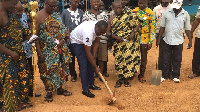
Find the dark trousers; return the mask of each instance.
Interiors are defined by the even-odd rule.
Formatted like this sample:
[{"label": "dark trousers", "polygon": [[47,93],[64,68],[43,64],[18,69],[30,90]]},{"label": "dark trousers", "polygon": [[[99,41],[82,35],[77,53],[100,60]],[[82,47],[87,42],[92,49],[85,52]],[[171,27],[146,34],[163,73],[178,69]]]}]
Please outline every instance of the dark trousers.
[{"label": "dark trousers", "polygon": [[144,75],[147,63],[147,44],[140,44],[141,55],[141,59],[140,72],[139,76],[137,77],[142,78],[144,77]]},{"label": "dark trousers", "polygon": [[104,61],[104,65],[103,72],[105,75],[107,72],[107,61]]},{"label": "dark trousers", "polygon": [[72,54],[72,58],[71,56],[72,61],[69,65],[70,75],[73,76],[77,77],[77,75],[75,69],[75,55],[71,50],[71,46],[69,46],[71,54]]},{"label": "dark trousers", "polygon": [[192,67],[193,74],[195,74],[199,76],[200,74],[200,38],[195,38],[194,50],[193,54]]},{"label": "dark trousers", "polygon": [[167,79],[168,73],[169,75],[170,61],[171,56],[172,58],[173,70],[172,77],[175,78],[179,78],[180,74],[180,70],[182,58],[182,54],[183,44],[177,45],[168,45],[165,41],[163,44],[163,62],[162,77],[166,79]]},{"label": "dark trousers", "polygon": [[[163,59],[163,46],[164,42],[163,37],[160,39],[159,52],[158,65],[158,70],[162,70],[163,62],[162,63]],[[170,61],[169,73],[172,73],[172,58],[171,56]],[[169,75],[169,77],[170,77],[170,76]]]},{"label": "dark trousers", "polygon": [[88,91],[89,89],[89,85],[94,85],[94,69],[93,67],[87,58],[86,53],[85,55],[85,51],[84,44],[77,44],[73,43],[75,44],[70,44],[71,51],[74,53],[77,58],[78,64],[79,64],[80,74],[82,86],[83,91]]}]

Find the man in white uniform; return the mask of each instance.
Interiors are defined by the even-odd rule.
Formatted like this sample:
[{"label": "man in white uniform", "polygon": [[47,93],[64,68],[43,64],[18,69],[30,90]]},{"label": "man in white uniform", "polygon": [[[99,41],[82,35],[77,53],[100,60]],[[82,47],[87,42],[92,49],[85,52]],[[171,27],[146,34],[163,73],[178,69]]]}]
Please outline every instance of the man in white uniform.
[{"label": "man in white uniform", "polygon": [[95,72],[98,73],[100,72],[100,68],[96,65],[96,54],[99,44],[101,38],[99,36],[105,33],[108,25],[106,21],[102,20],[100,21],[86,21],[82,23],[73,30],[70,34],[70,39],[71,45],[70,43],[71,52],[73,52],[77,58],[77,59],[79,66],[81,79],[82,85],[82,90],[83,88],[82,94],[87,96],[88,97],[94,97],[95,95],[90,92],[89,89],[98,90],[102,89],[101,88],[94,85],[94,77],[93,73],[95,68]]}]

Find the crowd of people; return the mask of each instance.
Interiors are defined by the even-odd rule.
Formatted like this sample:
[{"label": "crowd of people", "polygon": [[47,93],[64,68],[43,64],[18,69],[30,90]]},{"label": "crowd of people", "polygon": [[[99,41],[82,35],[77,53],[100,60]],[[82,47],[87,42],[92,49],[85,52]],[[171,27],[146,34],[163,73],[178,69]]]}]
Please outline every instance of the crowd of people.
[{"label": "crowd of people", "polygon": [[[33,106],[28,97],[33,97],[33,74],[32,59],[33,55],[32,48],[32,43],[27,43],[30,38],[37,38],[34,42],[36,47],[40,77],[45,87],[46,94],[43,101],[53,102],[53,92],[56,91],[57,95],[71,96],[73,92],[67,91],[66,84],[69,75],[71,75],[70,81],[76,82],[78,76],[75,70],[75,57],[77,58],[82,86],[82,94],[91,98],[96,96],[89,90],[100,90],[102,89],[94,84],[94,80],[100,72],[106,77],[110,77],[107,72],[108,50],[112,51],[115,59],[115,67],[117,78],[114,88],[120,88],[123,83],[125,87],[131,87],[129,81],[139,72],[138,79],[141,83],[145,83],[145,72],[147,65],[147,55],[152,46],[153,41],[156,39],[156,46],[159,46],[159,56],[158,69],[162,71],[162,75],[161,82],[170,79],[176,83],[180,83],[180,70],[182,58],[183,43],[185,38],[184,31],[189,40],[187,47],[189,50],[192,46],[192,41],[193,33],[198,26],[195,40],[192,67],[193,73],[187,78],[194,78],[200,76],[200,54],[198,50],[200,41],[200,26],[198,27],[200,21],[200,6],[191,29],[190,21],[190,17],[187,11],[182,8],[183,0],[161,0],[159,5],[152,10],[147,7],[148,0],[138,0],[138,6],[132,9],[127,6],[128,0],[114,0],[112,3],[112,11],[104,11],[104,2],[100,0],[90,0],[90,5],[91,9],[84,12],[78,8],[81,0],[70,0],[71,4],[69,8],[65,9],[62,13],[57,13],[58,4],[57,0],[45,0],[44,7],[37,12],[36,23],[36,35],[32,33],[31,19],[27,17],[26,9],[27,7],[17,0],[1,0],[0,5],[0,94],[0,110],[7,112],[14,112]],[[42,95],[34,93],[35,97]],[[103,79],[99,78],[100,82]]]}]

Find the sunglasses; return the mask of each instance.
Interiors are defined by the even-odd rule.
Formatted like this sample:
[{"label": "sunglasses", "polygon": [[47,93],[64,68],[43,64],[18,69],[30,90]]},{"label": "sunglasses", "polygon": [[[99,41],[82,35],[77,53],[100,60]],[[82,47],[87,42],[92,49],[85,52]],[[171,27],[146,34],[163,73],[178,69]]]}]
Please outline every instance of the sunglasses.
[{"label": "sunglasses", "polygon": [[54,9],[58,8],[58,4],[57,6],[51,6],[50,4],[46,3],[48,6]]}]

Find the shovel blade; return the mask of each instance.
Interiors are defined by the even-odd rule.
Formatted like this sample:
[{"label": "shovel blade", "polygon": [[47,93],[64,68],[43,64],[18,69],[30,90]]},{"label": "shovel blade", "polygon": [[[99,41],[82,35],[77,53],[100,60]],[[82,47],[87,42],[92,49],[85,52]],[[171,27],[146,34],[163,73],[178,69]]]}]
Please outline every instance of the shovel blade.
[{"label": "shovel blade", "polygon": [[108,104],[109,105],[111,105],[116,102],[116,98],[114,96]]},{"label": "shovel blade", "polygon": [[150,84],[153,85],[160,85],[161,82],[162,72],[161,70],[152,70],[151,79]]}]

